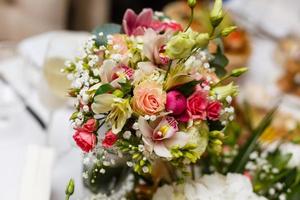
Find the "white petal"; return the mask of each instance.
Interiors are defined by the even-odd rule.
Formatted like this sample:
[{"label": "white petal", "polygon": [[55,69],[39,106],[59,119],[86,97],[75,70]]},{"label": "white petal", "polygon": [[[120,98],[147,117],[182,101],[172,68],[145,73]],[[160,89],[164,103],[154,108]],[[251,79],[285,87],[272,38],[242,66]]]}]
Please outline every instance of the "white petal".
[{"label": "white petal", "polygon": [[102,94],[100,95],[96,95],[98,96],[94,97],[94,102],[91,106],[94,113],[98,114],[103,113],[105,113],[111,110],[111,106],[114,101],[115,96],[111,94]]},{"label": "white petal", "polygon": [[165,141],[166,146],[169,148],[173,146],[177,146],[182,147],[186,145],[189,140],[190,139],[188,134],[184,132],[176,132],[173,136]]},{"label": "white petal", "polygon": [[171,158],[172,156],[169,150],[168,150],[163,142],[156,142],[154,145],[154,151],[156,154],[157,155],[161,157],[167,158]]},{"label": "white petal", "polygon": [[152,136],[153,129],[149,126],[148,122],[142,117],[139,117],[138,121],[139,129],[144,137],[151,138]]}]

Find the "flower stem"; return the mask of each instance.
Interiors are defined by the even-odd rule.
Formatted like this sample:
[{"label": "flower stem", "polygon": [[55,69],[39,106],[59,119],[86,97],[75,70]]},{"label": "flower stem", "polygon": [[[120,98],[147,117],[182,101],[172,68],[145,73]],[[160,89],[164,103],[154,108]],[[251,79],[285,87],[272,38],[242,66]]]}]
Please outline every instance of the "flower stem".
[{"label": "flower stem", "polygon": [[168,65],[167,71],[165,75],[164,80],[166,80],[171,68],[172,62],[171,60]]},{"label": "flower stem", "polygon": [[185,30],[184,32],[186,32],[189,28],[191,25],[193,21],[194,15],[194,8],[191,8],[191,16],[190,16],[188,25]]},{"label": "flower stem", "polygon": [[70,199],[70,195],[66,195],[66,196],[65,200],[69,200]]}]

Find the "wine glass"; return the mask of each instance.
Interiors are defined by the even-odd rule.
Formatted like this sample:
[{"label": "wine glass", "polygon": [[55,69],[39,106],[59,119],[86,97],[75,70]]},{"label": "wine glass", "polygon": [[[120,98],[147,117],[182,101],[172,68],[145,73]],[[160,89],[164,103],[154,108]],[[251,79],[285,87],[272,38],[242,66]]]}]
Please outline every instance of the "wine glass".
[{"label": "wine glass", "polygon": [[[39,96],[42,103],[48,108],[49,112],[49,117],[47,130],[47,141],[48,145],[55,146],[56,150],[62,155],[65,153],[69,152],[74,145],[70,142],[71,138],[70,135],[66,134],[65,131],[71,132],[71,127],[68,126],[68,131],[64,125],[68,123],[68,119],[62,120],[58,122],[54,120],[54,114],[56,117],[56,112],[60,110],[69,110],[68,108],[71,104],[71,100],[72,99],[68,98],[67,92],[71,85],[71,81],[67,80],[67,75],[62,72],[66,61],[71,60],[79,53],[79,48],[82,44],[86,37],[75,33],[68,33],[62,32],[53,35],[49,40],[47,48],[44,59],[43,69],[40,83],[39,84]],[[57,126],[62,126],[64,134],[59,131],[57,131]],[[69,144],[66,144],[66,141],[69,141]],[[55,125],[56,127],[53,127],[55,121]]]}]

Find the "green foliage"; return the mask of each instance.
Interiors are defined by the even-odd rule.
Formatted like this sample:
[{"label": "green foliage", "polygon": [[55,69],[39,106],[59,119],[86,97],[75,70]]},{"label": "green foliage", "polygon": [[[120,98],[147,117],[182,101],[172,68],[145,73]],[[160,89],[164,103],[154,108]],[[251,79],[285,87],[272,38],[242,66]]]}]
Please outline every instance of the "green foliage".
[{"label": "green foliage", "polygon": [[128,80],[124,83],[118,83],[121,85],[121,89],[124,94],[125,95],[130,93],[132,89],[132,86],[129,80]]},{"label": "green foliage", "polygon": [[215,71],[218,77],[224,77],[222,76],[226,75],[226,71],[225,67],[228,65],[229,61],[222,50],[221,46],[219,45],[218,44],[217,51],[214,55],[214,59],[210,61],[210,66],[214,68],[215,68],[216,71]]},{"label": "green foliage", "polygon": [[96,91],[95,94],[95,96],[106,93],[111,92],[112,92],[116,89],[108,83],[106,84],[104,84],[99,87]]},{"label": "green foliage", "polygon": [[192,81],[190,82],[189,82],[180,86],[175,90],[177,90],[183,94],[183,95],[187,97],[188,96],[189,96],[194,92],[195,88],[196,85],[200,83],[199,81]]},{"label": "green foliage", "polygon": [[274,115],[277,109],[277,107],[275,107],[268,113],[260,123],[256,129],[255,129],[245,145],[242,147],[239,153],[235,158],[229,168],[229,172],[243,173],[245,166],[249,158],[250,153],[254,150],[257,144],[259,138],[266,129],[271,123]]},{"label": "green foliage", "polygon": [[[130,156],[133,163],[133,170],[140,175],[151,173],[152,169],[151,163],[147,159],[143,154],[142,151],[139,150],[138,145],[134,145],[131,142],[123,140],[118,140],[116,144],[119,149],[124,153],[128,154],[128,156]],[[147,171],[144,170],[147,169]]]}]

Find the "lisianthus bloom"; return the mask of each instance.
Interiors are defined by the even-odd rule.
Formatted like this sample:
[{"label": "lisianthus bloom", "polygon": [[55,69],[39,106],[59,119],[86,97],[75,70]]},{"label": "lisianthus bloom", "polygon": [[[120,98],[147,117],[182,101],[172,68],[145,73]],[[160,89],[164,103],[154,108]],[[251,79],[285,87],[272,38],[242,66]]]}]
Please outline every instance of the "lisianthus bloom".
[{"label": "lisianthus bloom", "polygon": [[97,140],[96,135],[84,129],[78,129],[73,136],[73,138],[78,146],[85,152],[89,152],[95,147]]},{"label": "lisianthus bloom", "polygon": [[113,146],[118,139],[117,135],[115,134],[114,134],[111,130],[107,132],[103,141],[102,142],[102,146],[105,148],[109,148]]},{"label": "lisianthus bloom", "polygon": [[213,102],[209,102],[206,111],[207,109],[207,118],[211,120],[215,121],[219,119],[221,110],[222,108],[222,104],[218,101],[211,101]]},{"label": "lisianthus bloom", "polygon": [[113,60],[109,59],[107,60],[105,60],[100,68],[100,73],[101,83],[109,83],[114,87],[120,87],[118,83],[123,82],[127,79],[132,79],[134,72],[134,70],[125,65],[119,64]]},{"label": "lisianthus bloom", "polygon": [[177,116],[183,113],[186,109],[187,105],[187,101],[184,95],[183,95],[178,91],[174,90],[167,93],[166,107],[165,105],[167,111],[171,111],[172,113],[172,115],[176,115]]},{"label": "lisianthus bloom", "polygon": [[186,32],[179,32],[178,34],[172,37],[169,41],[166,46],[166,54],[172,59],[178,59],[187,57],[191,52],[193,48],[196,44],[196,42],[194,38],[190,37],[190,34]]},{"label": "lisianthus bloom", "polygon": [[169,149],[174,146],[182,147],[189,141],[189,136],[183,132],[178,132],[178,122],[173,117],[168,116],[158,119],[158,126],[157,122],[150,124],[141,116],[138,120],[139,130],[142,136],[143,141],[145,145],[145,149],[150,152],[154,151],[156,155],[166,158],[170,158],[172,157],[171,153]]},{"label": "lisianthus bloom", "polygon": [[142,115],[154,115],[164,110],[165,105],[166,101],[166,94],[161,85],[154,81],[145,81],[136,86],[133,92],[134,94],[132,100],[132,107],[134,111]]},{"label": "lisianthus bloom", "polygon": [[188,98],[187,107],[187,108],[192,117],[192,119],[197,120],[206,120],[207,115],[206,110],[208,103],[208,95],[207,91],[201,90],[197,90]]},{"label": "lisianthus bloom", "polygon": [[123,20],[123,28],[126,34],[129,35],[143,35],[146,27],[147,28],[150,27],[151,24],[153,19],[153,13],[152,9],[143,9],[141,13],[138,15],[132,10],[131,9],[127,9],[124,15]]}]

